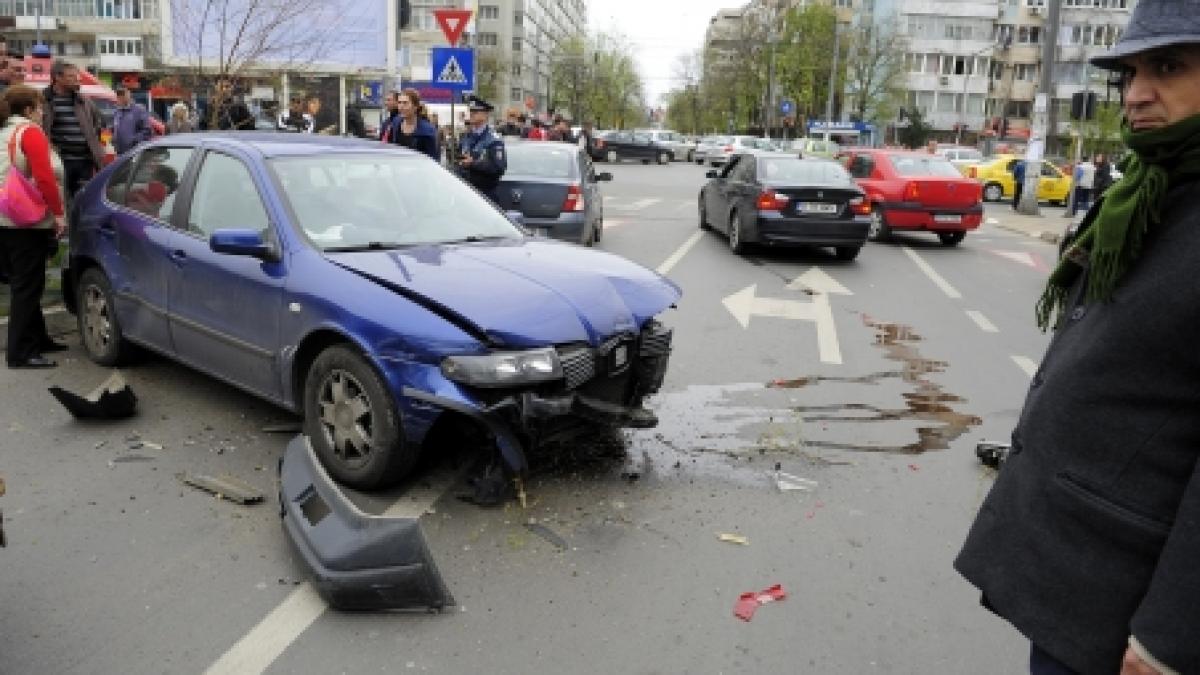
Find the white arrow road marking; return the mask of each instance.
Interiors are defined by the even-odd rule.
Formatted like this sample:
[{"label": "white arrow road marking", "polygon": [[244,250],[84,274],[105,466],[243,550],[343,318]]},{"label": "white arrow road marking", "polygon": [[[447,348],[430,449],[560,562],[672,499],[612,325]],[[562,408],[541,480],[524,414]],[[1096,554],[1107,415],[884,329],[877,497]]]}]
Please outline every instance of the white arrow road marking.
[{"label": "white arrow road marking", "polygon": [[853,293],[847,289],[820,268],[814,266],[788,284],[787,288],[791,290],[809,290],[815,293],[853,295]]},{"label": "white arrow road marking", "polygon": [[1027,376],[1032,378],[1037,371],[1038,366],[1037,363],[1025,356],[1013,355],[1011,357],[1018,367],[1019,367],[1024,371]]},{"label": "white arrow road marking", "polygon": [[967,310],[966,313],[976,324],[982,331],[993,333],[999,332],[997,327],[988,320],[980,311],[974,310]]},{"label": "white arrow road marking", "polygon": [[816,325],[820,359],[823,363],[842,364],[842,358],[831,307],[828,296],[823,293],[813,295],[810,302],[801,302],[783,299],[756,297],[757,284],[753,284],[725,298],[721,302],[744,329],[748,329],[751,317],[756,315],[777,318],[813,321]]},{"label": "white arrow road marking", "polygon": [[1036,268],[1037,264],[1033,256],[1030,252],[1024,251],[991,250],[991,252],[999,256],[1030,267]]},{"label": "white arrow road marking", "polygon": [[914,251],[910,247],[902,247],[905,253],[921,270],[929,278],[949,297],[953,299],[961,299],[961,294],[932,268],[929,264]]}]

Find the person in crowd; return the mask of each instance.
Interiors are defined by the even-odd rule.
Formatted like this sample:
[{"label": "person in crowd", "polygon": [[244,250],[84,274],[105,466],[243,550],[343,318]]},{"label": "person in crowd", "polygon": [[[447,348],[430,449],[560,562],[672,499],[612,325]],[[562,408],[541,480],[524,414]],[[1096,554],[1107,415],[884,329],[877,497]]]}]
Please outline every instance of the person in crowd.
[{"label": "person in crowd", "polygon": [[7,176],[12,166],[29,179],[47,206],[45,216],[36,223],[16,223],[0,214],[0,253],[10,278],[11,299],[8,326],[6,359],[8,368],[51,368],[57,363],[45,357],[46,353],[64,350],[65,346],[52,340],[47,331],[41,305],[46,279],[47,252],[52,237],[61,239],[66,231],[63,189],[63,168],[52,151],[47,137],[40,125],[46,100],[35,89],[22,85],[12,85],[0,97],[0,176]]},{"label": "person in crowd", "polygon": [[346,131],[348,135],[357,138],[367,138],[366,125],[359,107],[351,103],[347,103],[345,111],[346,121]]},{"label": "person in crowd", "polygon": [[438,131],[428,119],[428,113],[417,90],[409,88],[403,90],[398,97],[397,104],[398,116],[392,136],[392,143],[423,153],[437,163],[439,158]]},{"label": "person in crowd", "polygon": [[567,119],[560,115],[556,115],[553,120],[553,126],[547,135],[547,140],[570,143],[574,143],[575,139],[570,128],[570,123]]},{"label": "person in crowd", "polygon": [[531,128],[526,136],[528,140],[542,141],[547,140],[547,133],[543,126],[542,122],[539,118],[534,117],[531,122]]},{"label": "person in crowd", "polygon": [[1031,383],[1012,436],[1011,449],[974,521],[954,567],[982,593],[983,605],[1012,624],[1029,642],[1030,673],[1138,675],[1200,673],[1200,571],[1200,385],[1200,354],[1192,342],[1200,317],[1200,286],[1193,281],[1200,254],[1200,212],[1192,206],[1200,187],[1200,22],[1180,19],[1200,16],[1200,0],[1140,0],[1115,45],[1091,60],[1092,65],[1117,73],[1123,116],[1121,139],[1132,155],[1123,162],[1124,175],[1086,215],[1050,278],[1034,312],[1039,326],[1056,332]]},{"label": "person in crowd", "polygon": [[123,154],[143,142],[150,140],[152,133],[149,114],[145,107],[133,101],[130,91],[121,85],[114,89],[117,99],[117,104],[113,120],[113,146],[118,155]]},{"label": "person in crowd", "polygon": [[194,131],[195,126],[191,118],[190,112],[186,103],[179,101],[171,106],[169,117],[167,124],[167,131],[170,134],[187,133]]},{"label": "person in crowd", "polygon": [[1087,210],[1091,203],[1096,171],[1096,166],[1086,157],[1076,167],[1073,173],[1074,194],[1071,206],[1071,216],[1075,215],[1079,210]]},{"label": "person in crowd", "polygon": [[591,158],[595,149],[595,137],[593,124],[589,121],[583,121],[580,132],[578,135],[577,143],[585,152]]},{"label": "person in crowd", "polygon": [[73,199],[75,194],[103,165],[104,150],[99,134],[104,125],[100,111],[89,99],[80,94],[80,80],[77,66],[58,59],[51,66],[50,84],[44,91],[42,127],[61,159],[65,173],[64,186],[68,200]]},{"label": "person in crowd", "polygon": [[1104,154],[1097,154],[1093,162],[1096,168],[1096,172],[1093,187],[1093,193],[1096,198],[1102,195],[1113,184],[1112,170],[1112,166]]},{"label": "person in crowd", "polygon": [[18,50],[9,50],[5,48],[0,51],[0,93],[9,86],[25,83],[24,55]]},{"label": "person in crowd", "polygon": [[385,110],[380,122],[379,133],[379,140],[388,143],[392,142],[392,137],[399,114],[397,101],[399,96],[399,92],[393,92],[384,100]]},{"label": "person in crowd", "polygon": [[469,102],[469,115],[470,131],[459,138],[459,155],[457,162],[459,175],[467,182],[494,202],[496,201],[495,191],[507,168],[507,160],[503,140],[494,133],[488,122],[493,106],[480,98],[472,96]]},{"label": "person in crowd", "polygon": [[508,108],[506,115],[506,122],[500,126],[497,131],[501,136],[512,137],[520,137],[522,130],[518,120],[518,111],[514,108]]},{"label": "person in crowd", "polygon": [[305,102],[303,96],[295,95],[290,98],[288,110],[281,114],[278,121],[278,128],[283,131],[299,133],[310,133],[314,125],[313,119],[305,110]]},{"label": "person in crowd", "polygon": [[1024,188],[1025,178],[1025,173],[1026,169],[1024,160],[1016,160],[1011,167],[1014,183],[1014,194],[1012,202],[1012,209],[1017,210]]},{"label": "person in crowd", "polygon": [[322,103],[318,94],[314,93],[310,93],[305,100],[305,112],[311,119],[313,123],[312,127],[308,133],[312,133],[326,135],[335,134],[337,127],[336,123],[325,125],[327,126],[318,129],[320,110],[321,112]]},{"label": "person in crowd", "polygon": [[254,117],[228,78],[220,78],[216,83],[212,100],[214,104],[212,111],[202,119],[202,128],[209,129],[214,127],[218,130],[247,131],[255,129]]}]

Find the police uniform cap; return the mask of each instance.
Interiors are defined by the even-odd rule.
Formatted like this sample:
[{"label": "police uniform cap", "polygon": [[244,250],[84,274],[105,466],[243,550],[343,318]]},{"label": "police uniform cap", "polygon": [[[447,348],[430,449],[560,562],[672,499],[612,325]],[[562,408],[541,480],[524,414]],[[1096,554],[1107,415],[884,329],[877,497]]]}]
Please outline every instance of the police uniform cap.
[{"label": "police uniform cap", "polygon": [[486,101],[476,96],[473,96],[468,99],[468,109],[472,112],[491,112],[494,110],[494,106]]}]

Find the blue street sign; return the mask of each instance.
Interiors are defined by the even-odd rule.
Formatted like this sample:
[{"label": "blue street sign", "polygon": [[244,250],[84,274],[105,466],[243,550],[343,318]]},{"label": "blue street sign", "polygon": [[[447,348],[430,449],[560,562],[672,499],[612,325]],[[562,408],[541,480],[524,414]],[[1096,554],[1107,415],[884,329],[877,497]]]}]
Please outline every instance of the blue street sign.
[{"label": "blue street sign", "polygon": [[781,113],[785,115],[789,115],[793,113],[795,108],[794,103],[790,100],[785,99],[781,101],[780,105],[780,109]]},{"label": "blue street sign", "polygon": [[383,82],[380,80],[372,80],[361,84],[358,93],[358,103],[371,106],[380,106],[383,102]]},{"label": "blue street sign", "polygon": [[474,89],[474,53],[472,49],[466,48],[443,48],[435,47],[431,49],[432,81],[432,86],[436,88],[458,91],[468,91]]}]

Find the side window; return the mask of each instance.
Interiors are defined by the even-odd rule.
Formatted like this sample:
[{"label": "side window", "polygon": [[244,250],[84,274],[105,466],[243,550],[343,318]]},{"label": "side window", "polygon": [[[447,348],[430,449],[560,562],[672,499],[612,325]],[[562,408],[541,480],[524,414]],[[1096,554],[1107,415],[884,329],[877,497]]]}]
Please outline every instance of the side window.
[{"label": "side window", "polygon": [[108,201],[118,205],[124,205],[128,186],[129,179],[132,173],[132,169],[135,159],[129,159],[116,168],[110,177],[105,190],[105,196]]},{"label": "side window", "polygon": [[736,155],[730,157],[722,171],[719,175],[722,178],[730,178],[731,174],[738,165],[742,157]]},{"label": "side window", "polygon": [[750,183],[755,181],[755,175],[756,161],[749,157],[740,162],[734,173],[733,180]]},{"label": "side window", "polygon": [[161,146],[144,150],[135,158],[136,166],[133,172],[126,197],[125,206],[158,220],[170,222],[180,181],[194,152],[193,148],[174,148]]},{"label": "side window", "polygon": [[269,229],[269,219],[265,208],[255,187],[251,174],[242,162],[227,155],[211,152],[205,156],[197,180],[187,224],[188,231],[207,238],[216,230],[226,228],[248,229],[263,232]]},{"label": "side window", "polygon": [[848,167],[850,174],[855,178],[870,179],[874,168],[874,163],[871,157],[867,155],[855,155],[851,161]]},{"label": "side window", "polygon": [[1042,166],[1042,176],[1050,178],[1057,178],[1060,176],[1059,172],[1053,165],[1048,162],[1044,162]]},{"label": "side window", "polygon": [[651,142],[651,138],[648,134],[643,134],[635,133],[633,136],[633,143],[641,145],[647,145]]}]

